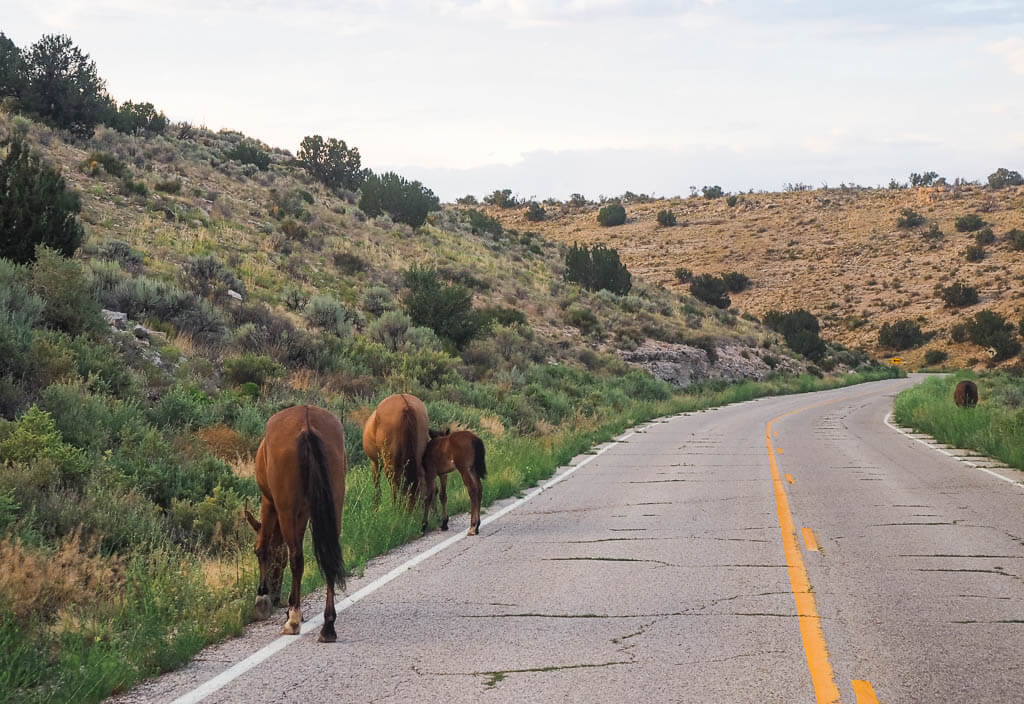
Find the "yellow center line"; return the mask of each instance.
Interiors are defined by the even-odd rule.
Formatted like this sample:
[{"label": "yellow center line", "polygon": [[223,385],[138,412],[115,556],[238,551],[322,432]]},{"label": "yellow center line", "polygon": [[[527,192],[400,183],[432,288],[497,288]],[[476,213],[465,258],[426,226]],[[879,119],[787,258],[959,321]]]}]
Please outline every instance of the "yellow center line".
[{"label": "yellow center line", "polygon": [[795,482],[795,480],[792,474],[786,473],[785,475],[785,479],[787,483],[791,484]]},{"label": "yellow center line", "polygon": [[776,448],[776,452],[781,455],[784,454],[784,450],[780,447],[781,448]]},{"label": "yellow center line", "polygon": [[863,680],[852,680],[851,682],[857,700],[857,704],[878,704],[879,701],[870,682]]},{"label": "yellow center line", "polygon": [[816,699],[819,704],[840,702],[840,696],[835,680],[816,604],[797,541],[794,523],[776,460],[772,439],[772,423],[784,417],[817,406],[835,402],[836,399],[778,416],[767,423],[765,437],[784,552],[796,608],[802,641]]},{"label": "yellow center line", "polygon": [[819,547],[815,536],[811,528],[807,527],[801,529],[805,545],[808,551],[819,551]]}]

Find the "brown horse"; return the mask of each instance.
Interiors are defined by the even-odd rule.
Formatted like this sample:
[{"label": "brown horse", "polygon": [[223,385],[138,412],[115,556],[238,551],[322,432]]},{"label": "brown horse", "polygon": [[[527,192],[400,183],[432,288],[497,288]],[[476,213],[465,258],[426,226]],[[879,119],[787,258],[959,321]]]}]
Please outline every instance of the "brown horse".
[{"label": "brown horse", "polygon": [[246,507],[244,515],[257,533],[255,551],[259,561],[260,577],[256,607],[256,618],[266,618],[279,602],[285,558],[289,558],[292,578],[288,615],[282,634],[298,635],[302,618],[300,592],[304,565],[303,540],[307,523],[311,523],[315,556],[327,583],[327,595],[323,625],[318,639],[322,642],[335,642],[335,583],[344,589],[344,567],[339,543],[347,464],[343,426],[329,411],[313,406],[295,406],[278,412],[268,420],[265,435],[257,451],[255,474],[262,496],[260,520],[256,520]]},{"label": "brown horse", "polygon": [[979,400],[979,396],[977,386],[974,382],[967,380],[962,380],[956,386],[954,392],[954,400],[956,405],[960,407],[972,407],[976,406]]},{"label": "brown horse", "polygon": [[366,421],[363,433],[363,450],[372,463],[372,475],[375,488],[375,500],[379,504],[380,494],[380,470],[382,465],[391,482],[393,499],[399,493],[407,496],[409,511],[413,509],[418,495],[424,499],[423,529],[426,528],[427,511],[433,498],[433,485],[425,481],[422,459],[428,440],[428,420],[427,409],[420,399],[410,394],[394,394],[384,399]]},{"label": "brown horse", "polygon": [[433,485],[436,478],[440,478],[440,500],[442,515],[441,530],[448,530],[447,497],[447,476],[453,470],[458,470],[462,478],[471,502],[471,519],[467,535],[477,535],[480,523],[480,509],[482,497],[482,479],[486,477],[485,448],[480,438],[471,432],[463,430],[438,432],[431,430],[429,443],[424,454],[423,463],[428,484]]}]

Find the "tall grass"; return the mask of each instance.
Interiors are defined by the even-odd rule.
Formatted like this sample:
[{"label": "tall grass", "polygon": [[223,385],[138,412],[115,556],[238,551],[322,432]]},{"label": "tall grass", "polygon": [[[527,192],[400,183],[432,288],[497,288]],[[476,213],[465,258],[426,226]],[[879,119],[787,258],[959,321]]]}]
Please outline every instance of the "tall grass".
[{"label": "tall grass", "polygon": [[[1001,373],[977,375],[970,372],[962,372],[954,375],[930,378],[924,382],[899,394],[894,402],[894,418],[900,424],[928,434],[944,444],[977,451],[1019,469],[1024,469],[1024,380]],[[953,394],[956,383],[964,379],[972,379],[978,384],[980,401],[975,408],[958,408],[953,401]]]}]

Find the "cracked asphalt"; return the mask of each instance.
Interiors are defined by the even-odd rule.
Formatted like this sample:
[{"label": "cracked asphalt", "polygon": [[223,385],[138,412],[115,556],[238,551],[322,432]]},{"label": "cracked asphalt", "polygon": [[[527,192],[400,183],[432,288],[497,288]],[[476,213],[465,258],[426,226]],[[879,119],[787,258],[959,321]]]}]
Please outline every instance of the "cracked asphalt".
[{"label": "cracked asphalt", "polygon": [[[1021,702],[1024,685],[1024,491],[902,436],[882,423],[896,392],[913,381],[892,380],[827,392],[766,399],[652,422],[601,454],[563,481],[400,576],[339,614],[337,644],[318,644],[314,633],[305,635],[203,699],[207,702],[738,702],[816,702],[787,565],[765,439],[766,423],[772,419],[778,469],[789,477],[785,489],[840,701],[868,704],[854,693],[853,682],[868,682],[880,702]],[[203,652],[192,664],[115,698],[116,703],[172,702],[276,639],[284,610],[270,623],[254,624],[244,636]],[[433,533],[369,564],[365,576],[349,580],[348,595],[452,534]],[[305,600],[307,618],[322,609],[322,593]],[[814,532],[817,551],[799,538],[804,527]],[[452,517],[452,532],[465,531],[467,517]]]}]

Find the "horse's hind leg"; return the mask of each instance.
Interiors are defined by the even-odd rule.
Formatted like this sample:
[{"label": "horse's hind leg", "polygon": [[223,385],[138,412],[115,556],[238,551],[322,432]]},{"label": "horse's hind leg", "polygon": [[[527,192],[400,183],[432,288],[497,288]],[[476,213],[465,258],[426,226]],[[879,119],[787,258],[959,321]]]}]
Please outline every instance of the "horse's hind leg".
[{"label": "horse's hind leg", "polygon": [[304,568],[304,560],[301,534],[296,540],[294,535],[288,538],[289,556],[292,578],[291,590],[289,598],[288,619],[282,630],[282,635],[299,635],[302,618],[301,607],[301,585]]},{"label": "horse's hind leg", "polygon": [[482,498],[482,484],[479,478],[471,467],[462,468],[458,466],[459,471],[467,490],[471,504],[471,516],[470,525],[466,535],[477,535],[479,530],[480,520],[480,514]]},{"label": "horse's hind leg", "polygon": [[441,510],[441,531],[448,531],[447,494],[447,484],[448,474],[442,474],[438,476],[439,484],[439,498]]},{"label": "horse's hind leg", "polygon": [[324,622],[318,638],[318,642],[335,642],[337,638],[335,627],[336,616],[335,601],[335,586],[333,582],[329,580],[327,584],[327,595],[326,604],[324,612]]}]

